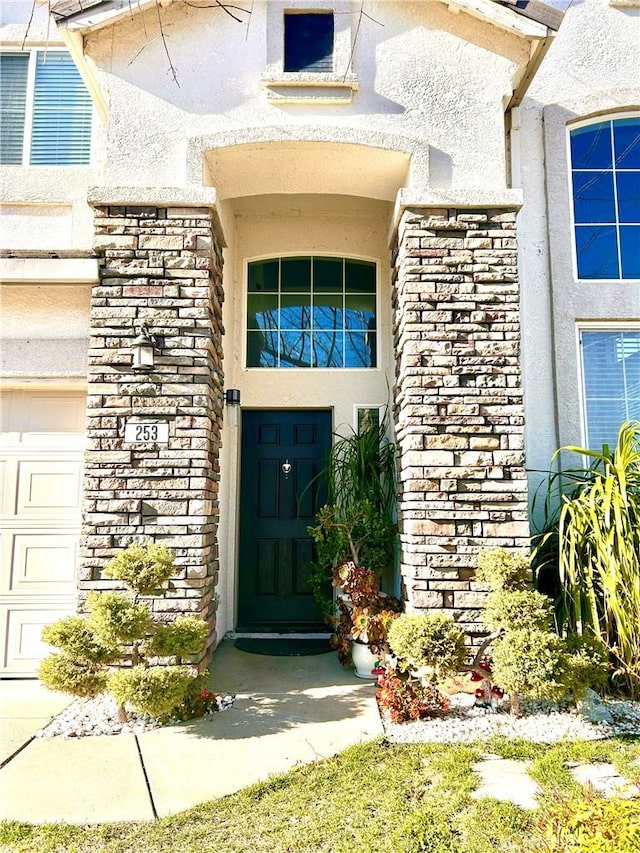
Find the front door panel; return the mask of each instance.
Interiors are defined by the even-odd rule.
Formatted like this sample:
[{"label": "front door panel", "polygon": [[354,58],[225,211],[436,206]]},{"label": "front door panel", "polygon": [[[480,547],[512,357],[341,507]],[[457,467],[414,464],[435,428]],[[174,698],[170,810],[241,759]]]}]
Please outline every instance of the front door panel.
[{"label": "front door panel", "polygon": [[321,617],[308,583],[308,566],[313,557],[312,543],[306,529],[314,522],[315,513],[325,500],[321,484],[314,480],[324,465],[331,442],[331,413],[327,411],[282,410],[278,411],[244,411],[242,418],[242,443],[240,519],[238,630],[274,630],[315,628],[321,623]]}]

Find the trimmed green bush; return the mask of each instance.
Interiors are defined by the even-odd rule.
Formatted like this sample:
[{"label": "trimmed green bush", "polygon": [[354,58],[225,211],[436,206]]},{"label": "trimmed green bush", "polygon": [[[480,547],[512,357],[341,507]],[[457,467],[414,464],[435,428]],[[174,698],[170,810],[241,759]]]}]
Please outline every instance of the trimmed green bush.
[{"label": "trimmed green bush", "polygon": [[87,597],[87,605],[91,613],[88,624],[100,641],[106,644],[115,646],[125,643],[131,643],[144,637],[151,629],[151,615],[145,604],[135,604],[124,594],[113,591],[96,592],[92,590]]},{"label": "trimmed green bush", "polygon": [[70,616],[59,620],[55,623],[44,628],[42,632],[43,641],[62,650],[66,656],[78,662],[85,662],[97,664],[110,663],[120,655],[116,644],[106,644],[100,641],[85,619],[78,616]]},{"label": "trimmed green bush", "polygon": [[50,689],[67,693],[75,696],[91,698],[104,691],[106,686],[107,672],[103,667],[82,662],[78,662],[62,654],[52,654],[42,661],[39,668],[39,679]]},{"label": "trimmed green bush", "polygon": [[204,645],[208,631],[207,623],[198,617],[190,616],[178,616],[173,623],[157,626],[148,646],[148,653],[160,657],[175,657],[179,659],[198,653]]},{"label": "trimmed green bush", "polygon": [[462,668],[466,655],[464,632],[449,617],[436,613],[415,615],[403,614],[393,621],[389,629],[388,643],[394,655],[400,659],[402,668],[430,675],[430,680],[437,681]]},{"label": "trimmed green bush", "polygon": [[493,663],[492,672],[495,682],[508,691],[513,702],[513,694],[551,699],[561,698],[567,691],[564,679],[567,667],[562,640],[555,633],[534,628],[522,628],[509,631],[496,640],[491,646]]},{"label": "trimmed green bush", "polygon": [[529,588],[531,575],[528,560],[524,555],[515,553],[499,548],[482,550],[478,556],[478,563],[475,580],[487,587],[490,591],[507,590],[525,590]]},{"label": "trimmed green bush", "polygon": [[166,547],[150,542],[143,546],[131,545],[116,554],[105,567],[103,573],[107,577],[123,581],[130,588],[140,595],[146,595],[157,594],[160,589],[170,578],[174,572],[175,554]]},{"label": "trimmed green bush", "polygon": [[128,669],[119,670],[109,676],[107,685],[109,690],[121,707],[128,703],[134,710],[156,716],[168,714],[180,704],[195,676],[192,670],[185,666],[149,667],[139,665]]},{"label": "trimmed green bush", "polygon": [[[125,702],[137,710],[157,715],[166,715],[183,702],[182,715],[203,713],[216,696],[206,691],[194,699],[193,685],[199,683],[197,673],[187,667],[149,666],[148,655],[180,658],[200,653],[206,641],[208,626],[204,621],[193,616],[179,617],[170,625],[155,624],[148,605],[137,601],[139,595],[158,591],[158,585],[166,583],[172,572],[173,554],[167,549],[150,543],[146,547],[131,546],[110,561],[108,574],[125,582],[131,590],[126,593],[110,590],[102,592],[92,591],[87,596],[88,617],[67,617],[44,629],[43,640],[61,649],[62,654],[54,654],[43,661],[40,671],[42,681],[53,689],[79,696],[94,696],[108,688],[119,703],[119,717],[123,722],[126,718]],[[109,675],[107,667],[110,663],[125,664],[129,661],[134,666]]]},{"label": "trimmed green bush", "polygon": [[548,597],[534,590],[497,590],[488,597],[483,619],[486,626],[492,631],[503,629],[507,631],[518,629],[524,626],[546,630],[550,630],[552,625],[553,611],[552,603]]}]

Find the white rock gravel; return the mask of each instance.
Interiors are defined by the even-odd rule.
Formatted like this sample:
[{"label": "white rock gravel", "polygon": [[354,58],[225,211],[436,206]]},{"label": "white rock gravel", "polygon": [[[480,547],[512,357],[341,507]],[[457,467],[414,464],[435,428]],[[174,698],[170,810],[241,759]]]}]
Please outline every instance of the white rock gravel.
[{"label": "white rock gravel", "polygon": [[517,718],[510,716],[508,700],[504,700],[497,711],[474,707],[474,697],[462,693],[450,697],[450,710],[428,720],[407,722],[400,724],[392,723],[387,712],[382,713],[385,735],[389,741],[398,743],[433,742],[461,742],[484,741],[494,735],[502,735],[509,738],[518,738],[539,743],[550,743],[562,740],[600,740],[620,735],[640,737],[640,702],[608,700],[604,702],[613,719],[612,723],[602,722],[594,723],[584,718],[578,709],[563,709],[546,702],[523,701],[523,717]]},{"label": "white rock gravel", "polygon": [[[108,694],[104,693],[92,699],[77,699],[34,735],[38,738],[43,738],[60,736],[69,738],[101,735],[138,734],[163,726],[156,718],[133,711],[128,712],[129,722],[123,723],[118,721],[117,704],[114,698]],[[235,696],[217,696],[218,711],[226,710],[232,706]],[[205,719],[212,716],[206,714]]]}]

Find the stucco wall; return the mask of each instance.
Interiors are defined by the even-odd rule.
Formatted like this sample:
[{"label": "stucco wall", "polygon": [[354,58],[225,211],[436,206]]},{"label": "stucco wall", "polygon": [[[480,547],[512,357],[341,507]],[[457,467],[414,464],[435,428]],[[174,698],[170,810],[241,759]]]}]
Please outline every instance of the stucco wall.
[{"label": "stucco wall", "polygon": [[0,289],[0,336],[2,343],[1,373],[5,380],[11,377],[84,377],[86,370],[89,322],[90,287],[85,285],[71,286],[19,286],[3,285]]},{"label": "stucco wall", "polygon": [[590,115],[640,105],[640,76],[638,72],[638,46],[640,42],[640,9],[612,7],[607,0],[590,0],[568,7],[563,24],[525,99],[520,114],[521,180],[525,201],[519,220],[523,326],[523,365],[527,426],[527,461],[529,469],[546,469],[557,446],[583,442],[579,387],[579,363],[576,325],[579,320],[640,320],[640,287],[637,281],[577,283],[573,267],[573,238],[571,230],[571,205],[567,151],[567,122]]},{"label": "stucco wall", "polygon": [[[175,3],[160,10],[172,69],[161,41],[155,8],[86,36],[85,50],[97,67],[101,84],[108,93],[111,120],[108,145],[106,181],[115,184],[179,184],[186,178],[186,152],[189,140],[211,134],[277,125],[286,137],[295,139],[298,129],[311,123],[317,128],[337,129],[344,141],[366,143],[371,131],[386,132],[416,147],[430,149],[431,181],[436,186],[505,186],[502,98],[511,92],[510,77],[525,48],[522,40],[468,15],[453,15],[442,3],[368,2],[367,11],[379,24],[364,18],[355,44],[352,69],[359,79],[359,88],[349,105],[270,104],[260,77],[274,66],[266,48],[274,35],[267,30],[267,3],[257,0],[248,27],[233,20],[217,7],[200,8]],[[297,191],[305,188],[290,188],[286,171],[282,174],[282,191]],[[351,4],[352,28],[357,24],[358,4]],[[304,7],[327,6],[317,0],[309,0]],[[285,2],[271,4],[285,10]]]}]

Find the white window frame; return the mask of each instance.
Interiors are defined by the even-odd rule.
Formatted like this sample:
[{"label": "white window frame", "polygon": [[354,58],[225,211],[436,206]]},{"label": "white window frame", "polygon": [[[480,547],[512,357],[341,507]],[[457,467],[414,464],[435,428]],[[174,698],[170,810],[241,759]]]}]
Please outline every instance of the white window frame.
[{"label": "white window frame", "polygon": [[359,429],[359,412],[363,410],[378,410],[380,424],[383,422],[386,406],[385,404],[376,404],[356,403],[353,408],[353,430],[357,433]]},{"label": "white window frame", "polygon": [[30,164],[35,93],[37,57],[39,53],[51,54],[58,53],[63,53],[70,56],[70,52],[65,47],[48,47],[36,46],[22,49],[13,49],[7,48],[0,50],[2,54],[12,55],[29,54],[27,77],[25,113],[23,132],[22,159],[21,164],[0,164],[0,168],[10,167],[42,169],[59,168],[88,168],[94,163],[94,150],[95,138],[94,129],[96,118],[95,109],[92,105],[92,125],[89,163],[61,164]]},{"label": "white window frame", "polygon": [[[630,118],[640,118],[640,113],[636,110],[628,110],[600,113],[568,123],[566,127],[566,167],[569,201],[569,211],[571,231],[571,242],[572,266],[574,281],[581,284],[596,285],[640,282],[640,278],[580,278],[578,274],[578,258],[576,238],[576,227],[574,211],[573,182],[573,167],[571,153],[571,132],[581,128],[604,122],[611,122],[619,119]],[[620,268],[620,246],[619,241],[616,237],[617,241],[618,260]]]},{"label": "white window frame", "polygon": [[[582,341],[582,332],[618,332],[623,331],[640,332],[640,320],[632,321],[601,321],[581,322],[576,324],[576,349],[578,356],[578,393],[580,417],[581,443],[583,447],[589,447],[588,440],[588,430],[585,385],[585,374]],[[595,448],[598,452],[601,448]]]},{"label": "white window frame", "polygon": [[[380,264],[378,259],[368,256],[331,252],[301,251],[272,253],[244,258],[242,314],[242,364],[244,370],[264,374],[273,371],[279,374],[301,374],[306,375],[320,373],[333,372],[340,376],[355,372],[364,372],[370,374],[382,370],[380,359],[381,355],[380,298]],[[248,276],[249,264],[258,261],[293,258],[297,257],[328,258],[339,258],[347,260],[365,261],[375,264],[376,278],[375,306],[376,310],[376,367],[292,367],[288,368],[272,367],[248,367],[247,362],[247,324],[246,320],[248,307]]]}]

